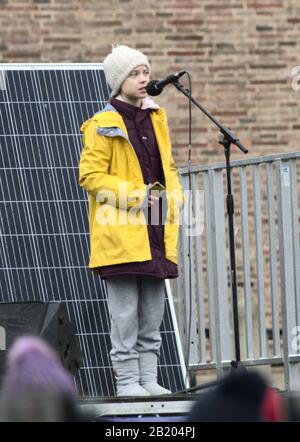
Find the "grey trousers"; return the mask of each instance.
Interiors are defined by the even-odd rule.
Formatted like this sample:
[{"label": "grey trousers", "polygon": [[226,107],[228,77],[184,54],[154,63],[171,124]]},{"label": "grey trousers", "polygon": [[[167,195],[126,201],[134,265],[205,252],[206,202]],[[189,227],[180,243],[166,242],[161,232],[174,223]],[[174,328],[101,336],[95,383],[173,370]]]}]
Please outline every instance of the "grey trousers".
[{"label": "grey trousers", "polygon": [[137,359],[140,352],[146,352],[151,351],[159,356],[161,344],[160,326],[162,322],[164,311],[164,280],[150,276],[140,275],[130,275],[126,276],[115,276],[106,278],[108,297],[108,304],[111,321],[111,340],[112,348],[110,354],[112,362],[119,362],[131,359]]}]

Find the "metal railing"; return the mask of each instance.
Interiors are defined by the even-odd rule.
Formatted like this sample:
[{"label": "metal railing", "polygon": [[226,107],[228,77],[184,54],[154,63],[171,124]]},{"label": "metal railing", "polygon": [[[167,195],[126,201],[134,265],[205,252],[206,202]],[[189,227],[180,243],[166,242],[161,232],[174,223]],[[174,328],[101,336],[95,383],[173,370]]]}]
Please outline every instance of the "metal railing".
[{"label": "metal railing", "polygon": [[[290,390],[300,390],[299,368],[300,356],[300,273],[299,228],[300,152],[295,152],[232,162],[232,183],[235,205],[235,245],[237,268],[237,286],[239,306],[241,349],[242,361],[245,366],[284,364],[285,389]],[[189,192],[189,179],[187,167],[179,169],[181,180],[185,193],[185,205],[182,213],[179,240],[179,277],[173,284],[174,296],[183,348],[187,357],[187,365],[190,370],[216,368],[219,377],[235,358],[231,295],[227,215],[225,210],[226,198],[225,163],[191,167],[191,192]],[[189,265],[189,241],[191,270]]]}]

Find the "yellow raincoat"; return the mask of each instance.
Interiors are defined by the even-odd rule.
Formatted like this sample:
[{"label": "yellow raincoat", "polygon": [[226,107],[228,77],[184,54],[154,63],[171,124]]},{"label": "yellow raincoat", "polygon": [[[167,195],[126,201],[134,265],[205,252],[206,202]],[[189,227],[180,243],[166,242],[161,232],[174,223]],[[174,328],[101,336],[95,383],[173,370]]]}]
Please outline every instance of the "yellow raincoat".
[{"label": "yellow raincoat", "polygon": [[[92,269],[98,267],[137,261],[141,262],[152,259],[148,235],[147,224],[144,213],[139,207],[146,195],[146,187],[137,155],[129,140],[124,120],[121,116],[109,103],[104,109],[85,122],[81,127],[83,134],[83,146],[79,168],[79,183],[89,194],[90,261],[88,266]],[[177,169],[172,158],[171,146],[165,110],[160,108],[150,113],[162,161],[168,205],[164,231],[164,238],[166,258],[175,263],[178,263],[178,235],[180,220],[180,215],[184,202],[184,196]]]}]

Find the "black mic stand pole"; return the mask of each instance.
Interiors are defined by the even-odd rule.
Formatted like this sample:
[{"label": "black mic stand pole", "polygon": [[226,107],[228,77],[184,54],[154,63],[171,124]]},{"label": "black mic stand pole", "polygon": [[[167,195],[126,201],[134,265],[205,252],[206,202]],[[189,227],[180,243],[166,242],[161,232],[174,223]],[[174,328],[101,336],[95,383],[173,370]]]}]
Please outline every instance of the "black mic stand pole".
[{"label": "black mic stand pole", "polygon": [[239,328],[238,305],[237,293],[236,276],[235,244],[234,241],[234,199],[232,194],[231,181],[230,149],[231,144],[235,144],[244,154],[248,153],[248,150],[241,144],[239,140],[231,131],[231,130],[223,125],[218,121],[204,108],[190,95],[190,91],[184,87],[180,82],[173,83],[176,88],[192,101],[194,105],[200,109],[220,130],[224,138],[218,143],[223,145],[225,150],[227,183],[227,208],[229,231],[230,257],[231,271],[231,282],[232,294],[233,314],[235,347],[235,360],[231,361],[232,368],[242,368],[241,363]]}]

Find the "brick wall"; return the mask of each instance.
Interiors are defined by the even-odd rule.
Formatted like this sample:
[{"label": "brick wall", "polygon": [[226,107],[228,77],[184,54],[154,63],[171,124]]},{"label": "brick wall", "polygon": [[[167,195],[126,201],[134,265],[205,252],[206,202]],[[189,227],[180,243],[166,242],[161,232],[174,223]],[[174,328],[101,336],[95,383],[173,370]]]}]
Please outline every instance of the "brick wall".
[{"label": "brick wall", "polygon": [[[298,0],[120,0],[105,1],[101,0],[0,0],[0,62],[100,62],[110,50],[111,43],[126,44],[133,46],[147,53],[152,64],[154,78],[159,78],[183,68],[188,69],[192,74],[194,96],[218,118],[234,130],[250,149],[249,157],[299,149],[300,124],[299,119],[299,92],[292,89],[291,69],[299,64],[300,18],[300,6]],[[157,101],[168,109],[175,162],[179,166],[185,165],[187,160],[187,100],[170,85]],[[223,160],[223,152],[218,144],[219,134],[210,121],[195,109],[193,116],[193,144],[192,163],[203,163]],[[233,148],[233,160],[245,157],[241,152]]]}]

